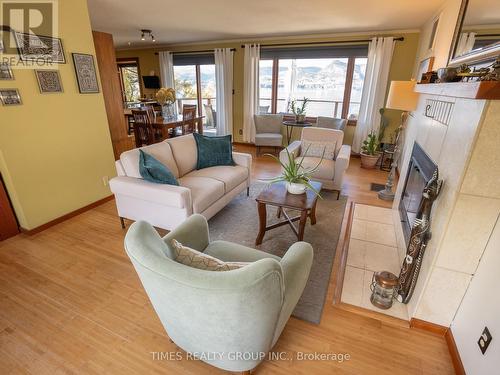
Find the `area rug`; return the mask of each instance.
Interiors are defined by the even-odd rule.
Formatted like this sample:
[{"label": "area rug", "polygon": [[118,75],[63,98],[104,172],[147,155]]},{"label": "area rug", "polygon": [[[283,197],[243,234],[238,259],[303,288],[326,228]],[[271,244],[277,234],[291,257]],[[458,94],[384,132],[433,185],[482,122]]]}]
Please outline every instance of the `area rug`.
[{"label": "area rug", "polygon": [[[313,227],[308,220],[305,230],[304,240],[312,245],[314,252],[313,264],[306,287],[293,313],[295,317],[318,324],[321,318],[338,241],[347,198],[342,195],[338,201],[336,192],[322,191],[321,194],[323,198],[318,201],[316,214],[317,222]],[[258,233],[259,222],[255,197],[266,187],[266,183],[258,182],[252,185],[250,189],[250,197],[246,197],[246,192],[241,193],[222,210],[209,221],[210,235],[211,240],[223,240],[238,243],[252,248],[256,248],[273,254],[282,257],[290,246],[298,240],[288,225],[267,231],[261,245],[255,247],[255,240]],[[276,218],[276,208],[268,206],[267,223],[269,225],[281,220]],[[295,216],[295,212],[290,212],[290,216]]]}]

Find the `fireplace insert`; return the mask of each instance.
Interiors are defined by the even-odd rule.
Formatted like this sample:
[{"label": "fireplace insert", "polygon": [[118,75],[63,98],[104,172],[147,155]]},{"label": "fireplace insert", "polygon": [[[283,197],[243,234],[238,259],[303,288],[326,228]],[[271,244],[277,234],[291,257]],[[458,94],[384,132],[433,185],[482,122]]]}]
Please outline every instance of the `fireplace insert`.
[{"label": "fireplace insert", "polygon": [[412,152],[406,177],[404,187],[399,205],[399,211],[402,224],[405,241],[407,246],[414,221],[421,201],[423,189],[432,176],[437,167],[433,160],[428,156],[419,144],[416,141],[413,146]]}]

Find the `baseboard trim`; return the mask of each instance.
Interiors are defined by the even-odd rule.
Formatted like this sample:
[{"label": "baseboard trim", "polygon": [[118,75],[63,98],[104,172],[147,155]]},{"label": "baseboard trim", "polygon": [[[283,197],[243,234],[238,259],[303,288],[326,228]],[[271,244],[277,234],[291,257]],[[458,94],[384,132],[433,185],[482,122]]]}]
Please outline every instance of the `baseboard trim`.
[{"label": "baseboard trim", "polygon": [[453,366],[455,370],[456,375],[466,375],[465,369],[464,369],[456,343],[454,339],[451,327],[448,328],[443,326],[422,320],[414,318],[412,318],[410,322],[410,327],[427,331],[445,338],[452,361]]},{"label": "baseboard trim", "polygon": [[410,327],[413,328],[424,330],[444,337],[446,334],[448,330],[448,328],[440,325],[415,318],[411,318],[410,323]]},{"label": "baseboard trim", "polygon": [[89,210],[99,206],[105,203],[114,199],[114,195],[111,195],[90,204],[68,213],[62,216],[48,222],[40,226],[30,229],[20,228],[21,233],[28,235],[34,235],[43,231],[49,228],[65,221]]},{"label": "baseboard trim", "polygon": [[466,375],[466,373],[455,341],[453,335],[452,331],[450,326],[445,335],[445,337],[452,361],[455,371],[456,375]]}]

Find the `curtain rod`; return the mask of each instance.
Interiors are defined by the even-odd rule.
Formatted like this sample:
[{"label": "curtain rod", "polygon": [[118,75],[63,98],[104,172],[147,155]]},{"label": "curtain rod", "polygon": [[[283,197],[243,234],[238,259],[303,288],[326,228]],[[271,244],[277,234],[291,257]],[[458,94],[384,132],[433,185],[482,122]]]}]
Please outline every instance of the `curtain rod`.
[{"label": "curtain rod", "polygon": [[[335,41],[313,42],[303,42],[285,43],[265,44],[261,44],[260,47],[286,46],[315,45],[320,45],[329,44],[327,45],[335,44],[358,43],[368,43],[372,41],[367,39],[365,40],[355,40]],[[394,38],[394,41],[404,41],[404,37],[396,37],[398,38]],[[241,49],[245,47],[245,45],[241,45]]]},{"label": "curtain rod", "polygon": [[[172,51],[172,54],[191,54],[208,53],[212,53],[215,51],[212,49],[210,50],[206,50],[188,51],[176,51],[178,52]],[[229,50],[233,51],[236,51],[236,48],[232,48]],[[160,53],[156,52],[153,54],[157,55]]]}]

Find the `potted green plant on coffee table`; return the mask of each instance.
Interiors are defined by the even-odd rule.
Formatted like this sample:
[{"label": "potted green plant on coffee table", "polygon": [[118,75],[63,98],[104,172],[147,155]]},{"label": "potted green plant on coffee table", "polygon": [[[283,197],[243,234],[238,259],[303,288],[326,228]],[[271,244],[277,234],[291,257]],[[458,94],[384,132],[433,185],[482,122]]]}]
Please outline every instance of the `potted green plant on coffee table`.
[{"label": "potted green plant on coffee table", "polygon": [[380,157],[379,146],[379,141],[377,136],[375,132],[371,132],[363,142],[360,155],[361,159],[361,167],[368,169],[374,169]]},{"label": "potted green plant on coffee table", "polygon": [[320,199],[321,197],[320,193],[312,186],[310,182],[312,174],[319,168],[324,156],[324,150],[322,157],[315,167],[311,168],[302,168],[304,157],[307,153],[307,149],[298,162],[297,161],[293,154],[290,153],[287,148],[285,148],[288,160],[287,164],[283,163],[279,158],[271,154],[265,154],[265,156],[271,157],[280,163],[283,169],[281,175],[270,179],[264,179],[270,183],[286,182],[287,191],[292,194],[304,194],[308,188],[315,193]]}]

